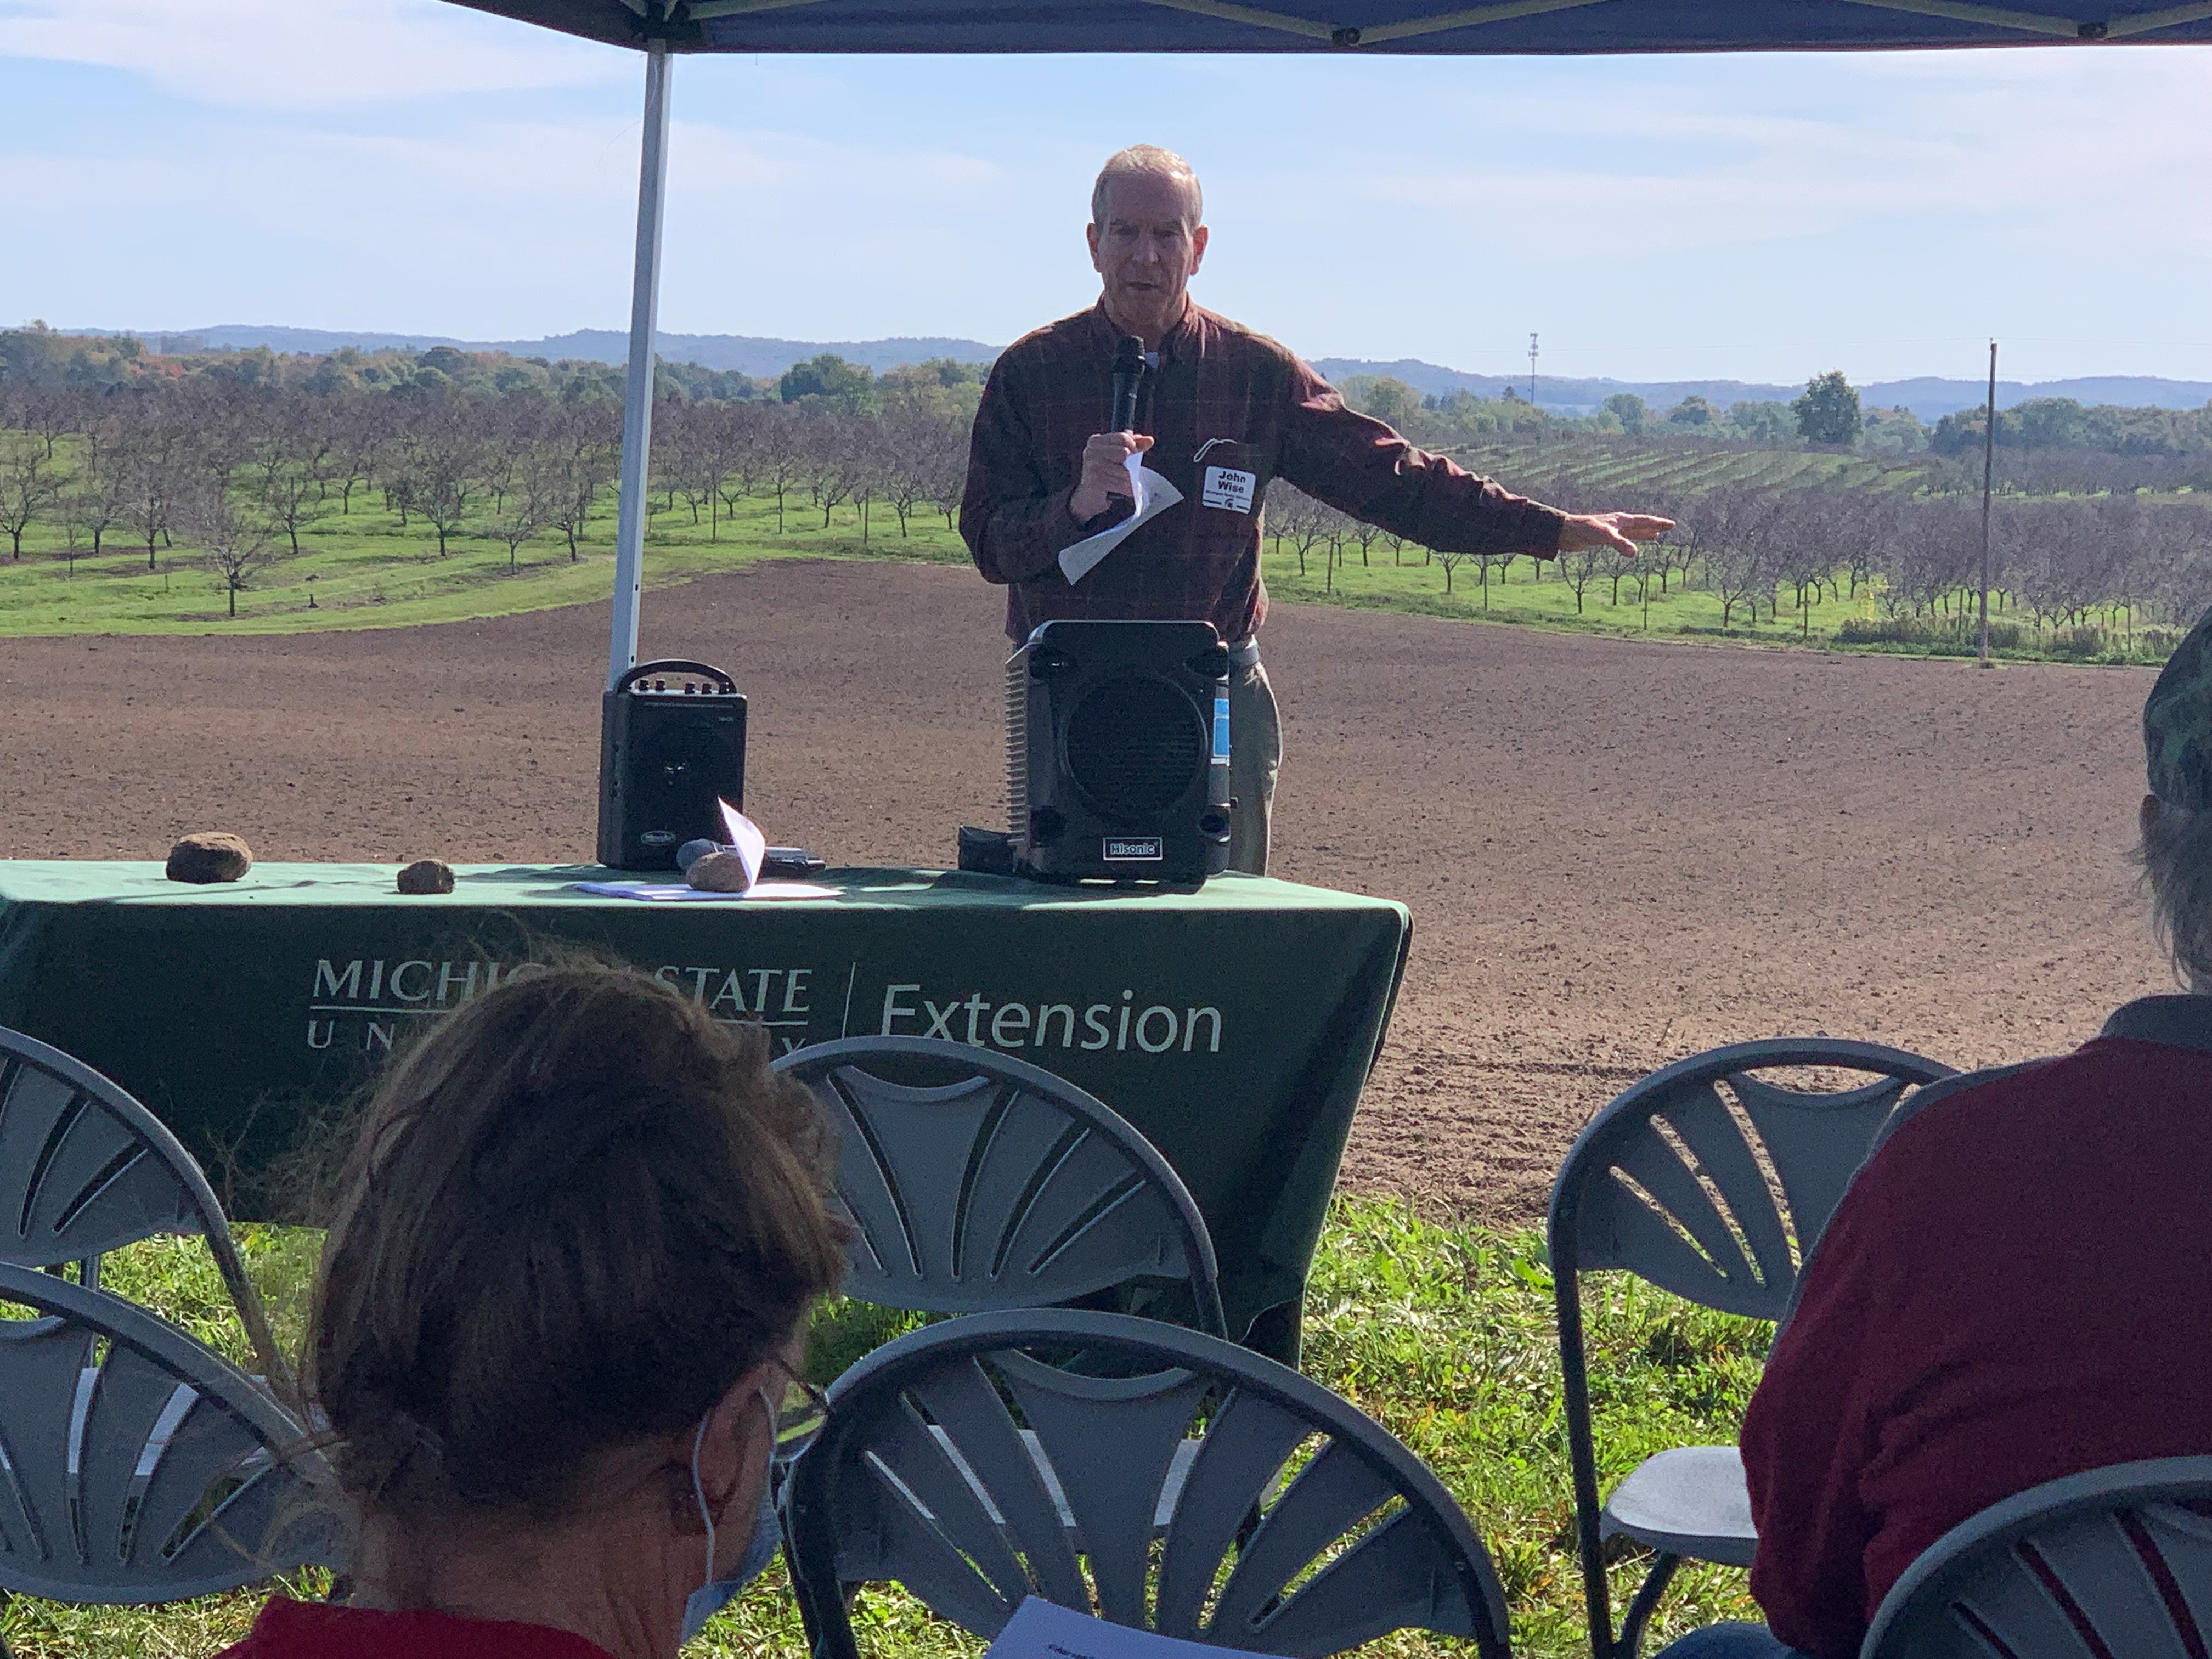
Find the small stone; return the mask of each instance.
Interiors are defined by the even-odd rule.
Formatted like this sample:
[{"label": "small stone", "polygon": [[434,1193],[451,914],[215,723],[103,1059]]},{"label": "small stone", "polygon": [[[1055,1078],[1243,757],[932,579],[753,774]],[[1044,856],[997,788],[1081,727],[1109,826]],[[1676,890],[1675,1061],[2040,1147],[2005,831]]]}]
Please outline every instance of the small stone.
[{"label": "small stone", "polygon": [[452,867],[441,860],[425,859],[410,863],[398,872],[396,887],[401,894],[419,895],[449,894],[454,890],[455,878]]},{"label": "small stone", "polygon": [[721,844],[711,839],[702,837],[686,842],[678,848],[676,857],[677,868],[683,872],[688,872],[691,865],[700,858],[725,850]]},{"label": "small stone", "polygon": [[696,859],[685,872],[689,885],[695,890],[738,894],[748,891],[753,882],[744,859],[734,853],[717,851]]},{"label": "small stone", "polygon": [[183,836],[171,848],[164,872],[170,880],[195,884],[210,884],[239,880],[252,866],[252,856],[247,843],[238,836],[222,832],[200,832]]}]

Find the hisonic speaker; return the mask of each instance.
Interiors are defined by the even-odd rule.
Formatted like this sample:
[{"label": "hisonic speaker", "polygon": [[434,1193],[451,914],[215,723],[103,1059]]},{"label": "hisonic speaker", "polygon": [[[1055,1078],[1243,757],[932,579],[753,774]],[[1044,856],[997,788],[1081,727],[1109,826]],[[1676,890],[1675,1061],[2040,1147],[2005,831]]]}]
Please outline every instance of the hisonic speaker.
[{"label": "hisonic speaker", "polygon": [[746,742],[746,700],[726,673],[702,663],[667,659],[637,665],[604,696],[598,848],[600,864],[627,870],[674,870],[678,848],[696,837],[722,838],[718,799],[742,809]]},{"label": "hisonic speaker", "polygon": [[1018,870],[1047,879],[1118,878],[1198,881],[1226,869],[1230,854],[1228,655],[1212,624],[1201,622],[1064,621],[1042,623],[1008,661],[1006,698],[1009,823]]}]

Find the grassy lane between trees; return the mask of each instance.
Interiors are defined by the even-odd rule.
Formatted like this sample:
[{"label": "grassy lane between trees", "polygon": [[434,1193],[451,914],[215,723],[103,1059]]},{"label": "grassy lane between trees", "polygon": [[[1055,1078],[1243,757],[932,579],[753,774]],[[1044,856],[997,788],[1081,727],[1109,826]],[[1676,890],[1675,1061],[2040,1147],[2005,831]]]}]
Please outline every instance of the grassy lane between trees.
[{"label": "grassy lane between trees", "polygon": [[[1428,1222],[1392,1201],[1343,1198],[1335,1205],[1316,1265],[1308,1298],[1306,1371],[1361,1406],[1418,1451],[1459,1499],[1493,1553],[1511,1602],[1514,1651],[1523,1659],[1569,1659],[1585,1651],[1561,1419],[1552,1283],[1539,1237]],[[1586,1291],[1599,1442],[1609,1482],[1662,1447],[1730,1441],[1763,1363],[1771,1327],[1701,1310],[1613,1274]],[[242,1635],[262,1597],[257,1591],[151,1609],[74,1608],[21,1598],[0,1609],[0,1632],[21,1659],[199,1659]],[[197,1240],[163,1240],[110,1257],[105,1281],[241,1358],[218,1279]],[[686,1650],[708,1659],[802,1659],[805,1646],[779,1564]],[[862,1650],[885,1659],[970,1659],[983,1647],[900,1594],[872,1592],[862,1600]],[[246,1227],[242,1243],[284,1340],[296,1346],[319,1237],[307,1230]],[[808,1368],[820,1382],[914,1322],[911,1317],[841,1303],[819,1316]],[[1669,1595],[1658,1636],[1726,1617],[1753,1616],[1741,1572],[1686,1566]],[[1443,1659],[1468,1651],[1461,1644],[1401,1633],[1364,1650],[1382,1659]],[[1625,1556],[1614,1569],[1621,1602],[1641,1574],[1642,1562]]]}]

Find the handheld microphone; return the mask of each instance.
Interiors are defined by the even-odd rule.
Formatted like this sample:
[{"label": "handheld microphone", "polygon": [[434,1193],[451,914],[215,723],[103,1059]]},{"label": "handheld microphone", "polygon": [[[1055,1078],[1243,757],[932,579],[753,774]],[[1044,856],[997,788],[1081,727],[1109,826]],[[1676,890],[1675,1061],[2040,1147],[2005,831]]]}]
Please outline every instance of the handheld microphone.
[{"label": "handheld microphone", "polygon": [[1117,346],[1114,364],[1111,431],[1126,432],[1135,430],[1139,389],[1146,369],[1142,343],[1137,337],[1125,337]]}]

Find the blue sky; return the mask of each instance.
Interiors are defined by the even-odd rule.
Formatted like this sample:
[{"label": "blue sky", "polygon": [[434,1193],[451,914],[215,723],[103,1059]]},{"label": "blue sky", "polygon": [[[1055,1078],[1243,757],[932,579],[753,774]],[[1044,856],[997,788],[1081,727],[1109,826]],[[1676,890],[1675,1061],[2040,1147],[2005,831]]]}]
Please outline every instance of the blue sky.
[{"label": "blue sky", "polygon": [[[1182,149],[1205,176],[1215,249],[1195,287],[1201,300],[1314,356],[1414,356],[1483,373],[1516,372],[1536,330],[1548,373],[1792,380],[1837,366],[1856,380],[1977,373],[1995,332],[2008,380],[2123,372],[2212,380],[2212,48],[2108,48],[1915,55],[1550,60],[1275,58],[688,58],[678,66],[663,327],[812,339],[939,334],[999,342],[1086,302],[1095,289],[1079,242],[1091,175],[1109,150],[1143,140]],[[238,321],[506,338],[625,324],[641,77],[638,58],[422,0],[0,0],[0,319],[171,329]]]}]

